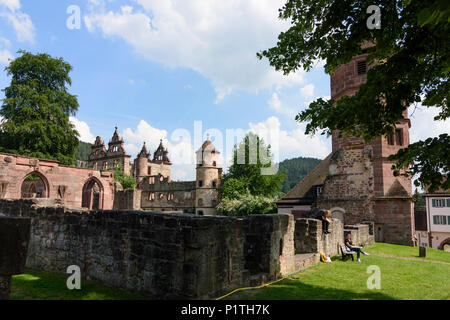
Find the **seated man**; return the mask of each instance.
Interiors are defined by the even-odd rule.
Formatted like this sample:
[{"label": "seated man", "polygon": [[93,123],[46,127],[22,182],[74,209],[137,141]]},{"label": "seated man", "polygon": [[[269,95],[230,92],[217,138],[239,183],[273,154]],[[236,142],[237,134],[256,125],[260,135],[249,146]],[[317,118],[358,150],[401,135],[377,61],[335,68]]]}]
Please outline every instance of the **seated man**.
[{"label": "seated man", "polygon": [[331,233],[328,230],[329,225],[331,222],[331,211],[329,210],[319,210],[318,214],[316,215],[316,219],[320,220],[322,221],[322,225],[323,233],[327,234]]},{"label": "seated man", "polygon": [[361,263],[360,256],[361,253],[367,256],[369,256],[369,254],[364,252],[362,249],[362,247],[356,246],[354,246],[352,241],[351,240],[351,235],[349,232],[346,236],[345,242],[344,242],[349,251],[355,251],[357,254],[357,261]]}]

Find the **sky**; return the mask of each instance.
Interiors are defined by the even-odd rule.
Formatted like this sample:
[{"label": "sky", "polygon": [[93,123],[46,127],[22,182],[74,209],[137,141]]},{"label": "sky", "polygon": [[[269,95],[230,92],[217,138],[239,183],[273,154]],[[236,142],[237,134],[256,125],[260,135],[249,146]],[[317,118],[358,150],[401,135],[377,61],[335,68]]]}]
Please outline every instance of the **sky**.
[{"label": "sky", "polygon": [[[173,164],[172,180],[195,180],[194,153],[208,136],[222,153],[222,166],[226,168],[233,146],[245,132],[252,131],[263,137],[271,146],[276,161],[302,156],[324,159],[331,150],[331,139],[321,135],[305,136],[305,125],[295,122],[295,115],[305,109],[309,103],[319,97],[326,98],[330,96],[329,76],[324,72],[323,62],[318,61],[316,67],[308,73],[302,70],[286,76],[274,70],[266,60],[258,60],[256,53],[275,45],[279,33],[289,27],[288,23],[278,19],[278,11],[286,0],[38,0],[0,0],[0,89],[8,87],[10,80],[3,69],[20,49],[36,53],[47,53],[54,57],[61,57],[73,66],[71,93],[77,96],[80,106],[76,115],[71,118],[79,133],[82,141],[93,143],[96,136],[101,136],[108,143],[116,126],[124,139],[126,151],[134,157],[140,150],[144,142],[153,152],[162,138]],[[438,110],[419,107],[412,115],[411,142],[450,131],[450,122],[432,122]],[[5,96],[0,91],[0,100]]]}]

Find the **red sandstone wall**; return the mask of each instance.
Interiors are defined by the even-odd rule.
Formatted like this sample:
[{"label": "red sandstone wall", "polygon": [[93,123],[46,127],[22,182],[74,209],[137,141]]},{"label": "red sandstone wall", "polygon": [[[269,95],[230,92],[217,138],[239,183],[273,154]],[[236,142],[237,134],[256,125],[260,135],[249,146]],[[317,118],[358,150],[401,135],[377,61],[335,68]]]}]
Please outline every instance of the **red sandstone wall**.
[{"label": "red sandstone wall", "polygon": [[62,166],[56,161],[38,159],[6,154],[0,154],[0,198],[21,199],[21,187],[24,180],[28,175],[34,173],[40,176],[46,186],[46,198],[60,199],[64,205],[74,207],[82,207],[83,188],[89,180],[96,179],[102,188],[103,194],[101,198],[101,208],[108,210],[113,208],[114,190],[114,181],[112,172],[102,172],[90,169]]}]

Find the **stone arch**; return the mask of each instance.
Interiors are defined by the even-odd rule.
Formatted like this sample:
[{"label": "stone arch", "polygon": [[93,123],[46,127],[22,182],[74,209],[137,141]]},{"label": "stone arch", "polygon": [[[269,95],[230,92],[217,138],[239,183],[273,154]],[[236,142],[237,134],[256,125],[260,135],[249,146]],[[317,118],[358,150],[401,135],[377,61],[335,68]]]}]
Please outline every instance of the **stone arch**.
[{"label": "stone arch", "polygon": [[448,239],[443,240],[438,247],[439,250],[444,250],[444,246],[446,245],[450,245],[450,238],[446,238]]},{"label": "stone arch", "polygon": [[345,214],[346,210],[344,208],[338,207],[334,207],[330,209],[330,210],[332,214],[332,218],[340,220],[344,225],[345,218]]},{"label": "stone arch", "polygon": [[[33,171],[25,175],[26,176],[21,180],[20,187],[20,192],[21,198],[50,198],[50,185],[47,178],[41,172]],[[39,179],[35,180],[31,178],[34,176]]]},{"label": "stone arch", "polygon": [[92,210],[102,210],[104,202],[104,188],[100,180],[95,177],[90,177],[85,183],[83,187],[82,194],[82,207]]}]

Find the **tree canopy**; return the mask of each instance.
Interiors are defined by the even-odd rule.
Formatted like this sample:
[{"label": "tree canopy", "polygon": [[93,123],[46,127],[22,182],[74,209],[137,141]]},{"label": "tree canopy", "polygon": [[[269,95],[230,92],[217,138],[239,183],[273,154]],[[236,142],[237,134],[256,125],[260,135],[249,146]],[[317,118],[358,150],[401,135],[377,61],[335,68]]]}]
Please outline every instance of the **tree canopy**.
[{"label": "tree canopy", "polygon": [[269,168],[274,165],[273,161],[273,157],[270,150],[270,146],[266,146],[265,141],[255,134],[250,132],[246,135],[241,143],[235,147],[233,155],[233,163],[230,167],[228,173],[224,175],[223,179],[222,198],[237,198],[244,190],[248,190],[250,194],[256,196],[275,197],[281,188],[281,184],[284,178],[284,174],[277,173],[269,175],[262,174],[262,168]]},{"label": "tree canopy", "polygon": [[[279,35],[277,45],[257,54],[260,59],[266,57],[272,66],[286,74],[302,68],[308,71],[320,60],[326,61],[325,71],[330,74],[339,66],[349,62],[351,58],[368,52],[367,62],[370,67],[367,76],[367,81],[354,96],[341,98],[337,101],[319,99],[310,104],[308,108],[299,114],[296,119],[307,123],[306,134],[313,134],[320,130],[322,134],[330,134],[334,130],[339,130],[340,134],[361,137],[367,142],[379,136],[391,134],[409,106],[420,104],[428,108],[437,108],[439,113],[435,120],[444,120],[450,117],[449,95],[450,49],[450,2],[446,0],[423,1],[419,0],[288,0],[279,13],[280,18],[290,21],[291,27]],[[450,188],[450,179],[445,179],[450,172],[450,138],[448,134],[443,134],[438,137],[416,142],[389,159],[397,161],[396,169],[406,169],[406,175],[419,175],[415,185],[430,186],[431,192],[439,187]],[[380,28],[369,28],[367,23],[372,13],[366,9],[375,4],[380,10],[381,23]]]},{"label": "tree canopy", "polygon": [[24,51],[19,51],[20,56],[13,60],[5,70],[11,78],[10,86],[2,90],[5,95],[0,112],[2,119],[0,134],[0,150],[13,153],[29,156],[46,158],[58,160],[63,164],[71,165],[75,163],[75,154],[79,143],[78,138],[79,134],[69,120],[69,116],[74,115],[79,107],[77,97],[69,93],[67,86],[71,86],[71,79],[69,74],[72,69],[71,65],[66,62],[61,58],[53,58],[47,54],[34,54]]}]

